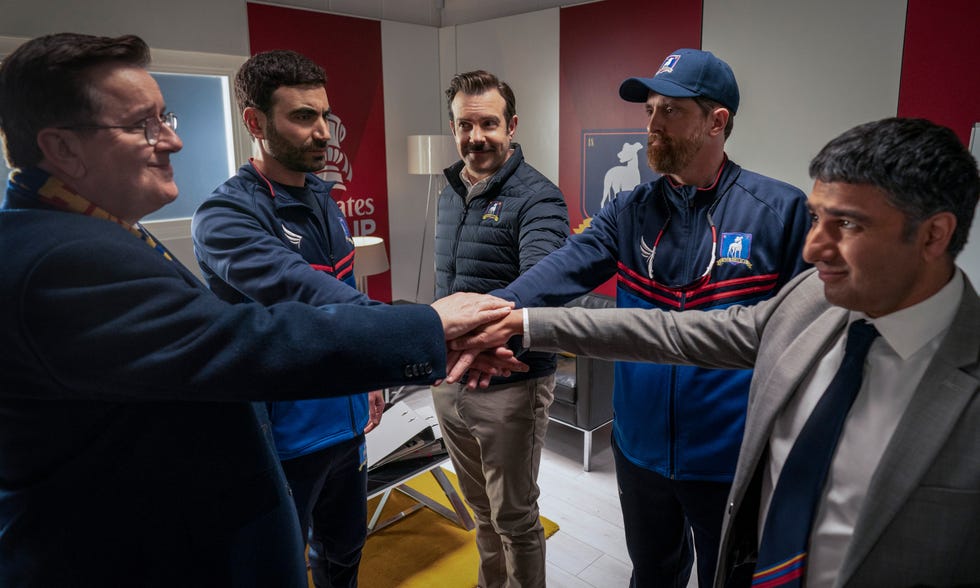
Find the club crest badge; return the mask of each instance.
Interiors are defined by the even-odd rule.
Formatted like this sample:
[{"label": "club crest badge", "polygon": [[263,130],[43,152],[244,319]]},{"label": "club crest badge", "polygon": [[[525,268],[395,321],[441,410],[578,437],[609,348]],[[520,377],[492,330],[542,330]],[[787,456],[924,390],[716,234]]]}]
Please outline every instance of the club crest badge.
[{"label": "club crest badge", "polygon": [[491,201],[482,214],[481,220],[491,220],[495,222],[499,222],[500,218],[499,218],[502,207],[502,201]]},{"label": "club crest badge", "polygon": [[752,265],[750,258],[752,238],[752,234],[746,233],[722,233],[716,265],[720,266],[724,264],[739,264],[751,269]]},{"label": "club crest badge", "polygon": [[662,73],[672,73],[674,68],[682,56],[677,54],[674,54],[667,57],[662,64],[655,75],[658,75]]}]

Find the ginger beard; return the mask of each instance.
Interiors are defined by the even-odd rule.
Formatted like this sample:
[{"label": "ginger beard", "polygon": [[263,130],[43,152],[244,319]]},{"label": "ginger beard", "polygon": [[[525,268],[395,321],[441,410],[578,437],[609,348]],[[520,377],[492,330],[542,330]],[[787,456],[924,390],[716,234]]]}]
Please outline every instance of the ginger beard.
[{"label": "ginger beard", "polygon": [[689,137],[671,137],[659,131],[650,134],[647,143],[647,157],[649,167],[656,172],[665,175],[677,174],[683,171],[693,160],[704,144],[706,124],[700,124]]}]

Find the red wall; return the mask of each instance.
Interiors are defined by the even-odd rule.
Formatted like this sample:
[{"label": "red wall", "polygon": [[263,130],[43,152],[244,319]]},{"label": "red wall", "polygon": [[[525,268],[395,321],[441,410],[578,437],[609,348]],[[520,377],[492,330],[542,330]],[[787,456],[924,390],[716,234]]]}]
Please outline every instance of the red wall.
[{"label": "red wall", "polygon": [[970,130],[975,122],[980,122],[980,27],[980,0],[909,0],[899,96],[898,117],[922,117],[952,128],[964,143],[968,144]]}]

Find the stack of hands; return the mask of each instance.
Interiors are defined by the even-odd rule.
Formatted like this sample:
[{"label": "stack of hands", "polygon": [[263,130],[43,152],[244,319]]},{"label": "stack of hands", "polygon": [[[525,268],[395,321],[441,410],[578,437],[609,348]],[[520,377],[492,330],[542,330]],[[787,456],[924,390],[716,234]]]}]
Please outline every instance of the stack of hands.
[{"label": "stack of hands", "polygon": [[453,383],[465,380],[468,388],[487,387],[492,376],[508,376],[513,372],[525,372],[529,368],[516,358],[513,351],[505,345],[512,336],[523,334],[523,316],[521,311],[514,309],[514,303],[490,295],[470,293],[457,293],[436,301],[432,305],[441,318],[447,343],[447,373],[446,382]]}]

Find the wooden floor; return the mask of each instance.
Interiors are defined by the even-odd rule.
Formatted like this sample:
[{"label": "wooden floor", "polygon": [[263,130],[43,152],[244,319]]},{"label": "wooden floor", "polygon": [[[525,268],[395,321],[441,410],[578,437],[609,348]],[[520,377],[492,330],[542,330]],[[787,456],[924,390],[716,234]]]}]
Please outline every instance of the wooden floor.
[{"label": "wooden floor", "polygon": [[552,421],[547,434],[539,477],[541,492],[539,507],[542,514],[559,524],[561,530],[547,542],[548,586],[557,588],[628,587],[631,570],[623,530],[623,519],[618,500],[612,452],[609,443],[610,425],[593,433],[592,471],[585,472],[582,467],[583,433]]},{"label": "wooden floor", "polygon": [[[541,491],[539,506],[541,514],[557,523],[561,530],[547,541],[547,584],[549,588],[624,588],[628,586],[631,570],[623,530],[623,521],[618,499],[612,452],[610,446],[610,424],[593,433],[592,471],[585,472],[582,467],[583,433],[552,421],[548,429],[538,481]],[[431,395],[424,389],[411,392],[400,397],[415,409],[431,409]],[[693,573],[687,588],[697,588],[697,582]]]}]

